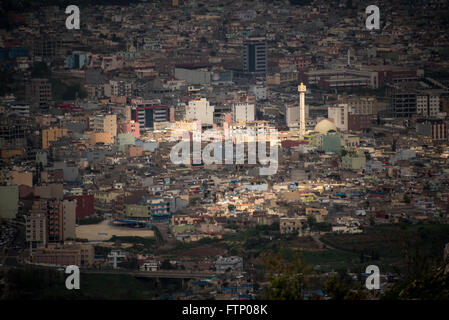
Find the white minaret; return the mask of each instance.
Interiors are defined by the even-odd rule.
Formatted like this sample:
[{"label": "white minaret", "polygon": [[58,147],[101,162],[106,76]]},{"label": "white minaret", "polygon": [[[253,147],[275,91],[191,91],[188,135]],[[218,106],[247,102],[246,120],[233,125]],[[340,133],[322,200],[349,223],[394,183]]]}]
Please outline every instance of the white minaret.
[{"label": "white minaret", "polygon": [[305,100],[306,86],[301,82],[302,83],[298,86],[298,90],[300,94],[299,100],[300,112],[300,132],[302,139],[305,135],[306,131],[306,111]]}]

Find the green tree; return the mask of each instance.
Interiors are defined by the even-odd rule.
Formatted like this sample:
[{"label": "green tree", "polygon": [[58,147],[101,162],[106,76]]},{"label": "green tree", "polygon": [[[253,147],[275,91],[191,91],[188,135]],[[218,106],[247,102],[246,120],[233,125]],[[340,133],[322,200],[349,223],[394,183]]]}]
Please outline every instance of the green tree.
[{"label": "green tree", "polygon": [[360,284],[350,285],[343,279],[334,275],[326,282],[323,291],[326,295],[330,296],[332,300],[361,300],[367,298],[367,294],[363,289]]},{"label": "green tree", "polygon": [[280,252],[274,252],[270,251],[262,254],[263,263],[266,273],[266,278],[270,283],[263,298],[271,300],[298,300],[303,299],[304,290],[307,285],[313,270],[311,266],[307,264],[300,253],[296,253],[291,261],[283,258]]}]

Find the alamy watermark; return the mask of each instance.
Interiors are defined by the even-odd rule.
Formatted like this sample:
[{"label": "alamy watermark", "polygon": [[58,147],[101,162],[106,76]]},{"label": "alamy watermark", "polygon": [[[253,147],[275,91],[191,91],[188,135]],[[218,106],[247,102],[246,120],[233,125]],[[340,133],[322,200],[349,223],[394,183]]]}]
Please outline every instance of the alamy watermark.
[{"label": "alamy watermark", "polygon": [[69,5],[65,10],[66,15],[67,14],[71,14],[66,18],[66,28],[70,30],[73,29],[80,29],[80,10],[78,6],[74,5]]},{"label": "alamy watermark", "polygon": [[70,274],[66,279],[65,285],[68,290],[79,289],[80,289],[80,272],[79,267],[74,265],[71,265],[66,267],[65,272],[66,274]]},{"label": "alamy watermark", "polygon": [[[245,164],[245,157],[248,164],[257,164],[257,160],[262,166],[259,171],[260,175],[272,175],[276,174],[278,167],[278,131],[273,128],[250,128],[243,129],[241,128],[236,129],[224,130],[224,135],[219,131],[210,129],[204,132],[199,128],[192,131],[179,129],[172,132],[170,141],[180,141],[174,145],[170,153],[170,158],[173,164],[182,164],[186,165],[203,163],[207,165],[218,164],[235,165]],[[209,142],[202,151],[202,142]],[[193,152],[191,152],[191,144],[193,144]],[[245,155],[245,148],[247,152]]]},{"label": "alamy watermark", "polygon": [[365,273],[370,275],[366,278],[365,285],[368,290],[374,290],[372,289],[379,290],[380,288],[380,270],[378,266],[374,265],[369,265],[366,269]]}]

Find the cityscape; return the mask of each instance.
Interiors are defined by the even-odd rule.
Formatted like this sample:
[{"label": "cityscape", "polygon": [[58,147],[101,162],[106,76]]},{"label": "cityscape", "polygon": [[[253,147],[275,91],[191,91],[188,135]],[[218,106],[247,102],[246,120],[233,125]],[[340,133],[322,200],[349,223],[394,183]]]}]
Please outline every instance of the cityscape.
[{"label": "cityscape", "polygon": [[[449,2],[442,0],[394,1],[330,0],[223,0],[69,0],[19,1],[2,1],[0,16],[0,300],[329,300],[449,300]],[[197,309],[187,302],[185,314],[216,315],[223,310]],[[250,312],[263,315],[264,306],[254,305]]]}]

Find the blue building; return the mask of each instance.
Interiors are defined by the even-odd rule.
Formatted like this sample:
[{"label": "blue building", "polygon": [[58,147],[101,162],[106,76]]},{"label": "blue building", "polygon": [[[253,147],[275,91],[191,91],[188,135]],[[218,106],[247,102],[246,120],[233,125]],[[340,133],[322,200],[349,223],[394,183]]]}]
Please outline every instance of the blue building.
[{"label": "blue building", "polygon": [[87,57],[86,53],[82,52],[73,52],[72,55],[67,57],[65,61],[65,67],[68,69],[81,69],[83,66],[87,64]]}]

